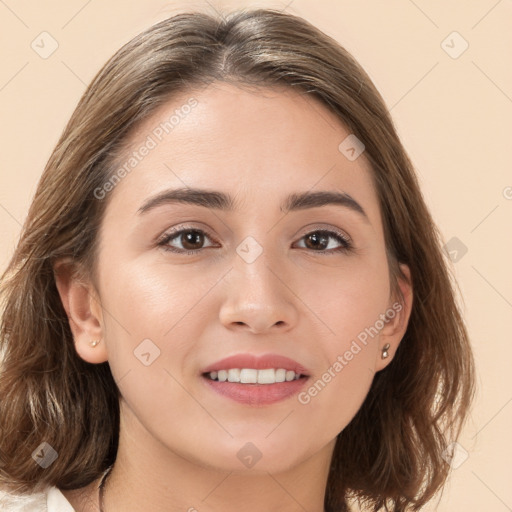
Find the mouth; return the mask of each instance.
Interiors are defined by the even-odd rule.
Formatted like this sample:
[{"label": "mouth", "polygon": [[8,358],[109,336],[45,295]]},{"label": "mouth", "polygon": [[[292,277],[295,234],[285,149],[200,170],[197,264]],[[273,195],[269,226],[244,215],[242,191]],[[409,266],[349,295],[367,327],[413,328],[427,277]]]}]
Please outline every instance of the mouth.
[{"label": "mouth", "polygon": [[239,354],[216,362],[203,370],[201,376],[208,388],[225,397],[246,405],[255,406],[262,406],[271,404],[291,397],[300,391],[310,376],[309,371],[297,362],[289,358],[275,354],[269,354],[262,356],[258,356],[251,354]]}]

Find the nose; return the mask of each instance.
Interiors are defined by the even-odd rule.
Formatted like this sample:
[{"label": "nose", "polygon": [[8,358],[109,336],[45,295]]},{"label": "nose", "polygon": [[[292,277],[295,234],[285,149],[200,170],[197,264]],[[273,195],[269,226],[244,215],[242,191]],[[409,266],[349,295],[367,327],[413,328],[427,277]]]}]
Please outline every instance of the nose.
[{"label": "nose", "polygon": [[226,296],[219,313],[220,321],[226,328],[232,330],[236,329],[256,333],[262,333],[276,330],[283,332],[292,328],[296,325],[298,317],[297,299],[293,292],[293,287],[287,280],[283,272],[279,272],[269,265],[263,254],[255,261],[249,264],[240,258],[236,261],[232,269],[225,278]]}]

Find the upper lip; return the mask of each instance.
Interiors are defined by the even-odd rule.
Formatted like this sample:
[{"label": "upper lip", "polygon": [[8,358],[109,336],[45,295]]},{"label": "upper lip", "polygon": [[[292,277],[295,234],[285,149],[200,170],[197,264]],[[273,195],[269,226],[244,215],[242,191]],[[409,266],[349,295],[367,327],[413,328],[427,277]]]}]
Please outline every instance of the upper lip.
[{"label": "upper lip", "polygon": [[298,374],[309,376],[308,370],[296,361],[290,358],[276,354],[255,355],[255,354],[246,353],[244,354],[237,354],[220,360],[207,366],[202,373],[209,373],[213,371],[226,370],[235,368],[242,369],[268,369],[270,368],[291,370]]}]

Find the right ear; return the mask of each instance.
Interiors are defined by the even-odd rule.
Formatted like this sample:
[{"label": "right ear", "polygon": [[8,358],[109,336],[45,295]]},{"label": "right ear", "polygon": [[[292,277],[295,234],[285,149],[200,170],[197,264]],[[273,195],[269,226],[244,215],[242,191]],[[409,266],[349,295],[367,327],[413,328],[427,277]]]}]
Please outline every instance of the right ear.
[{"label": "right ear", "polygon": [[[53,267],[56,286],[69,321],[70,328],[72,332],[77,353],[85,361],[95,364],[104,362],[108,360],[108,355],[104,339],[103,320],[101,304],[99,297],[92,283],[82,280],[76,270],[76,262],[66,258],[57,261]],[[102,340],[94,348],[90,343],[95,340]]]}]

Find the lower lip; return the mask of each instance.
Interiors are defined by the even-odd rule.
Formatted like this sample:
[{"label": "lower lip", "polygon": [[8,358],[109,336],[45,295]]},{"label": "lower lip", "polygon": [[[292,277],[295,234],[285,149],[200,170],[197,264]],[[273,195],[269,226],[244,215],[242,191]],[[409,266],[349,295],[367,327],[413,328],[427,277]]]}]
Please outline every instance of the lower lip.
[{"label": "lower lip", "polygon": [[308,378],[304,377],[294,380],[271,384],[244,384],[225,381],[223,382],[213,380],[207,377],[202,376],[208,386],[214,391],[237,402],[248,405],[255,406],[259,406],[271,404],[284,400],[298,393],[305,384]]}]

